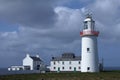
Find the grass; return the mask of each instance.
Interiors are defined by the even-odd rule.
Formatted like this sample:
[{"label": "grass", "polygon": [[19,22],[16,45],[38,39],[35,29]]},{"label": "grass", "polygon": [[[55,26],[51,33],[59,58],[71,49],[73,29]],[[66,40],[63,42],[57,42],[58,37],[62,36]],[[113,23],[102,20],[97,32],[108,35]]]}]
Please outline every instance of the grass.
[{"label": "grass", "polygon": [[110,71],[112,72],[107,72],[93,73],[82,73],[78,72],[74,73],[52,73],[38,74],[26,74],[12,75],[8,75],[0,76],[0,80],[120,80],[120,71]]}]

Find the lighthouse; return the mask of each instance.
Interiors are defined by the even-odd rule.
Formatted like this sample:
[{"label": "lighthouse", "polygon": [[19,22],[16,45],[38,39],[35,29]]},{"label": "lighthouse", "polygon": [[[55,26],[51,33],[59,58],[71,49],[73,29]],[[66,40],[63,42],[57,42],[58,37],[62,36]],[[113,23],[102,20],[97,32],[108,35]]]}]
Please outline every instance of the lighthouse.
[{"label": "lighthouse", "polygon": [[98,53],[97,42],[97,38],[99,34],[99,32],[95,30],[95,21],[93,20],[91,15],[89,14],[87,14],[86,19],[84,21],[84,25],[83,29],[80,33],[80,35],[82,39],[81,42],[82,40],[81,45],[82,50],[81,48],[82,51],[81,56],[82,57],[81,60],[81,72],[99,72],[99,68]]}]

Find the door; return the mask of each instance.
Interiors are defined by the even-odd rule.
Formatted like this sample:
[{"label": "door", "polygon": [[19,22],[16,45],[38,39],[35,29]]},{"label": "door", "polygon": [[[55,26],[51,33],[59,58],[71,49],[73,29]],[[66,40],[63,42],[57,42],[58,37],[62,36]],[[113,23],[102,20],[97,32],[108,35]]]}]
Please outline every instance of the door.
[{"label": "door", "polygon": [[58,67],[58,71],[56,72],[60,72],[60,67]]},{"label": "door", "polygon": [[74,67],[74,72],[76,72],[76,67]]}]

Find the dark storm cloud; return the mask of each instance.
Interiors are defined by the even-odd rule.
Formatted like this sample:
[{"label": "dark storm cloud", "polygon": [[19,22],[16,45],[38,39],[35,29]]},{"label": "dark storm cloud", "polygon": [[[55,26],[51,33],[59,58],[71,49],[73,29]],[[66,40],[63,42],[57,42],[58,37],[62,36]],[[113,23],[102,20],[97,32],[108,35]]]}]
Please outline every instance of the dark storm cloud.
[{"label": "dark storm cloud", "polygon": [[55,19],[55,14],[53,10],[54,3],[57,1],[53,0],[0,0],[0,18],[1,20],[5,20],[9,22],[12,22],[14,24],[18,24],[26,26],[39,27],[45,28],[46,27],[50,27],[47,25],[53,24],[53,23]]}]

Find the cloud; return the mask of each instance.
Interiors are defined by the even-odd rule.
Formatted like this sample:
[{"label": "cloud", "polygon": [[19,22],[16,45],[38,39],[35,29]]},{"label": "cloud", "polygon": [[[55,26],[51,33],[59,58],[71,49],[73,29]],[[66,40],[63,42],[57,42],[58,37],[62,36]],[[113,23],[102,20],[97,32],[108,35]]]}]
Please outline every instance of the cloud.
[{"label": "cloud", "polygon": [[[120,5],[118,1],[116,0],[94,0],[96,1],[86,0],[82,2],[87,4],[83,6],[80,6],[80,9],[72,9],[65,6],[64,5],[73,1],[65,0],[67,1],[61,0],[49,0],[51,1],[45,0],[34,0],[36,1],[30,0],[19,0],[21,1],[15,0],[11,1],[7,0],[1,0],[0,3],[0,20],[11,23],[12,24],[18,24],[19,28],[18,30],[10,32],[0,32],[0,44],[3,46],[0,46],[0,53],[1,59],[0,64],[3,64],[3,66],[8,66],[12,64],[20,64],[26,53],[29,53],[33,55],[39,53],[42,58],[47,62],[51,59],[51,55],[59,55],[64,52],[74,52],[79,55],[80,55],[80,39],[81,41],[79,33],[81,29],[82,31],[83,25],[83,21],[85,17],[87,10],[91,10],[93,14],[93,18],[96,22],[96,28],[100,31],[100,35],[99,40],[103,43],[107,42],[111,44],[119,42],[120,37],[119,33],[120,29],[120,25],[119,20],[120,22],[119,13],[119,9]],[[2,61],[6,59],[4,57],[8,59],[5,65]]]},{"label": "cloud", "polygon": [[0,0],[0,20],[11,23],[12,24],[17,24],[23,26],[29,27],[40,28],[51,28],[56,20],[56,15],[54,11],[53,12],[54,7],[58,6],[56,5],[61,5],[66,3],[70,0],[63,1],[65,0],[48,0],[50,1],[46,0],[19,0],[21,1],[17,0],[11,0],[13,1],[5,0]]},{"label": "cloud", "polygon": [[102,40],[107,41],[108,38],[110,42],[116,42],[116,41],[118,42],[119,41],[118,34],[120,33],[115,33],[119,31],[118,30],[120,31],[120,29],[117,27],[119,23],[120,19],[119,15],[120,11],[119,10],[120,6],[120,2],[117,0],[97,0],[92,3],[88,5],[84,8],[84,11],[91,11],[93,14],[93,18],[94,18],[96,22],[96,26],[99,31],[100,31],[100,35],[101,39],[104,39]]},{"label": "cloud", "polygon": [[105,58],[105,66],[118,66],[120,65],[119,62],[116,61],[119,60],[118,56],[120,56],[119,53],[119,49],[118,49],[120,42],[119,43],[120,37],[119,33],[120,31],[119,25],[120,23],[120,16],[119,18],[120,10],[119,12],[120,6],[120,1],[116,0],[96,0],[96,1],[91,4],[90,3],[87,7],[86,5],[86,9],[91,10],[93,12],[93,16],[96,21],[96,26],[97,28],[100,32],[99,39],[99,43],[100,41],[99,46],[100,46],[99,49],[100,54],[99,55]]},{"label": "cloud", "polygon": [[42,28],[51,27],[48,25],[52,25],[55,19],[55,14],[53,10],[53,6],[56,1],[54,0],[50,1],[46,0],[20,0],[21,1],[17,0],[11,0],[13,1],[5,0],[1,0],[0,3],[0,19],[3,20],[7,21],[14,24],[18,24],[30,27],[34,27],[32,26],[39,28],[39,27]]},{"label": "cloud", "polygon": [[[32,27],[20,26],[19,27],[18,31],[8,32],[1,32],[1,37],[0,42],[4,43],[2,45],[4,46],[0,47],[1,52],[0,50],[1,56],[2,54],[5,58],[4,54],[5,54],[10,57],[8,58],[10,59],[18,55],[19,55],[18,61],[20,58],[22,61],[23,55],[24,57],[26,53],[32,53],[30,54],[40,53],[40,56],[44,58],[47,57],[51,58],[51,55],[56,55],[56,53],[60,54],[64,52],[69,52],[76,51],[76,52],[78,51],[80,47],[80,37],[79,32],[82,27],[82,26],[79,24],[83,22],[82,21],[83,15],[82,10],[78,9],[72,9],[65,7],[55,7],[53,11],[56,16],[56,20],[51,28],[40,28],[40,29]],[[14,61],[10,64],[17,64],[16,61]],[[76,47],[78,46],[79,46],[77,49]],[[5,62],[8,63],[10,62]]]}]

